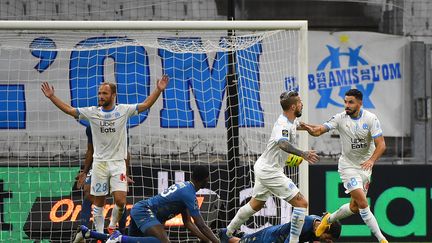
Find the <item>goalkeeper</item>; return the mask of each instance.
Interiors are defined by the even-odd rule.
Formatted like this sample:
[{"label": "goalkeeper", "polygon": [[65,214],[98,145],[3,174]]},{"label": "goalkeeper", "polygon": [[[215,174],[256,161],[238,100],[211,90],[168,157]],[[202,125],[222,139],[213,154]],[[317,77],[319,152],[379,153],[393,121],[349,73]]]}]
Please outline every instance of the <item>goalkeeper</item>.
[{"label": "goalkeeper", "polygon": [[298,243],[303,224],[308,203],[292,180],[285,175],[284,170],[284,165],[296,166],[301,162],[303,158],[312,163],[318,162],[319,158],[314,151],[302,151],[295,146],[296,135],[296,131],[299,125],[297,118],[301,116],[303,105],[298,93],[293,90],[288,92],[283,92],[280,96],[280,101],[283,111],[275,123],[266,149],[258,159],[254,165],[255,181],[251,200],[240,209],[227,227],[227,236],[232,236],[235,231],[254,214],[262,208],[269,197],[272,194],[288,202],[294,207],[291,219],[292,225],[290,232],[290,242]]},{"label": "goalkeeper", "polygon": [[[289,242],[290,238],[289,237],[291,226],[291,222],[283,224],[272,226],[263,229],[257,232],[250,234],[245,235],[240,238],[236,237],[232,237],[228,238],[225,233],[227,229],[221,229],[219,233],[221,237],[221,243],[262,243],[266,242],[283,243]],[[335,241],[340,237],[341,231],[341,224],[337,221],[326,228],[325,232],[318,237],[316,234],[316,230],[322,219],[321,217],[315,215],[305,216],[305,221],[299,238],[299,242],[312,242],[316,241],[329,243]]]}]

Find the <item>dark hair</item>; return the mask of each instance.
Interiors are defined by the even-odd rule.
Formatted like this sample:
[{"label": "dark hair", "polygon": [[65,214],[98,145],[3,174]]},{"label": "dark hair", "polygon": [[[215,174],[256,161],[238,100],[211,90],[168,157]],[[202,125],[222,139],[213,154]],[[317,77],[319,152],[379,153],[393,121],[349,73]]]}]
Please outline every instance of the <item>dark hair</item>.
[{"label": "dark hair", "polygon": [[338,239],[340,237],[341,231],[341,225],[339,221],[337,221],[333,222],[330,226],[330,227],[326,232],[332,235],[333,239]]},{"label": "dark hair", "polygon": [[193,169],[192,176],[192,180],[196,181],[197,182],[202,182],[209,177],[209,171],[207,166],[201,165],[195,165]]},{"label": "dark hair", "polygon": [[102,86],[103,85],[108,85],[110,87],[112,94],[116,94],[116,85],[114,83],[108,82],[104,82],[100,85]]},{"label": "dark hair", "polygon": [[296,104],[297,100],[296,97],[298,97],[298,92],[294,91],[284,91],[280,96],[280,103],[284,111],[288,110],[292,105]]},{"label": "dark hair", "polygon": [[363,96],[362,92],[357,89],[352,89],[348,90],[345,94],[345,96],[354,96],[356,99],[361,100],[362,100]]}]

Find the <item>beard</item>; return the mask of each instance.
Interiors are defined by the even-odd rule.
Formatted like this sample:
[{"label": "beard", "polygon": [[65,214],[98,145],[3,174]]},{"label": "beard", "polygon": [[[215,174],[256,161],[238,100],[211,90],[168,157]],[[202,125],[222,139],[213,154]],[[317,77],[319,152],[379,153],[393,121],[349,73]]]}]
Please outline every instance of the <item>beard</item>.
[{"label": "beard", "polygon": [[295,111],[295,113],[294,113],[297,118],[300,117],[301,117],[302,113],[301,109],[300,111]]},{"label": "beard", "polygon": [[345,110],[347,115],[352,115],[357,111],[355,110],[351,110],[347,109]]},{"label": "beard", "polygon": [[112,103],[109,101],[99,101],[99,106],[106,107],[110,105]]}]

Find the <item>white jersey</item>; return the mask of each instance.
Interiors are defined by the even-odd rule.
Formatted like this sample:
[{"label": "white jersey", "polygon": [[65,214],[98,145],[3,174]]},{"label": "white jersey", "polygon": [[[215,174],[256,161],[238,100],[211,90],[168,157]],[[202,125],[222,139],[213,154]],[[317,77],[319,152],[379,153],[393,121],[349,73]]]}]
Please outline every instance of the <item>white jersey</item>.
[{"label": "white jersey", "polygon": [[329,121],[323,124],[330,130],[335,129],[339,131],[342,149],[342,154],[339,160],[339,170],[350,168],[360,169],[362,163],[368,160],[372,155],[375,149],[375,142],[372,140],[382,135],[382,131],[380,123],[376,115],[368,111],[361,109],[360,112],[359,117],[354,119],[347,115],[346,112],[339,113],[332,117]]},{"label": "white jersey", "polygon": [[138,115],[137,104],[132,105],[120,104],[115,106],[112,110],[104,110],[100,107],[95,106],[91,107],[78,108],[79,115],[79,119],[84,119],[89,121],[90,123],[93,141],[93,145],[94,149],[93,158],[95,162],[103,162],[124,160],[127,156],[127,132],[126,126],[129,116]]},{"label": "white jersey", "polygon": [[296,140],[296,135],[297,127],[299,123],[297,119],[295,119],[292,124],[285,115],[281,114],[278,119],[275,123],[269,140],[266,149],[258,159],[255,166],[264,171],[268,171],[283,170],[288,156],[289,154],[279,148],[278,143],[279,140],[284,139],[288,140],[291,144],[295,144]]}]

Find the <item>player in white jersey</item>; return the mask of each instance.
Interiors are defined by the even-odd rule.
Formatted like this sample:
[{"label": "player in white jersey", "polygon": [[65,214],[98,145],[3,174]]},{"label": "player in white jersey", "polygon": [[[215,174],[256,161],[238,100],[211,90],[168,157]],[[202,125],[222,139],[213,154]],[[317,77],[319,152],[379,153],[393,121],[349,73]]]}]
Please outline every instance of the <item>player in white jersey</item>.
[{"label": "player in white jersey", "polygon": [[51,100],[58,108],[67,114],[76,118],[88,120],[90,124],[92,133],[94,150],[93,157],[91,189],[91,193],[94,197],[94,202],[93,212],[95,228],[99,232],[103,232],[104,224],[103,208],[105,204],[105,197],[110,191],[114,198],[115,205],[112,212],[112,216],[109,227],[109,231],[113,230],[125,209],[127,190],[127,182],[125,160],[127,156],[127,138],[126,127],[128,118],[150,108],[155,102],[168,83],[168,78],[165,74],[161,79],[157,81],[157,87],[142,103],[130,105],[123,104],[115,105],[117,92],[116,84],[105,82],[100,85],[98,93],[99,107],[93,106],[94,107],[75,108],[55,96],[53,87],[46,82],[42,84],[41,89],[45,96]]},{"label": "player in white jersey", "polygon": [[347,193],[352,197],[350,203],[344,204],[334,213],[325,215],[315,235],[320,236],[331,223],[359,212],[363,220],[381,243],[387,243],[386,239],[381,232],[375,217],[370,210],[366,196],[369,187],[372,168],[375,162],[379,159],[386,149],[385,141],[382,135],[382,131],[379,120],[376,115],[361,108],[363,95],[358,89],[351,89],[345,93],[344,104],[345,102],[345,112],[339,113],[334,116],[328,121],[322,125],[311,125],[302,123],[301,127],[306,130],[313,136],[318,136],[334,129],[338,130],[340,136],[342,148],[342,154],[339,160],[338,167],[338,171]]},{"label": "player in white jersey", "polygon": [[285,175],[284,170],[288,158],[292,154],[299,156],[313,163],[318,161],[318,157],[314,151],[303,151],[295,146],[296,134],[297,127],[299,124],[297,118],[301,116],[303,105],[297,92],[291,91],[289,92],[283,92],[280,96],[280,102],[283,112],[275,123],[269,140],[266,149],[256,162],[254,166],[255,181],[251,200],[242,207],[240,209],[227,227],[227,235],[232,236],[233,232],[239,228],[249,218],[258,211],[261,210],[267,200],[272,194],[290,203],[294,208],[291,219],[292,225],[290,233],[290,242],[298,242],[304,221],[305,216],[308,203],[295,184]]}]

